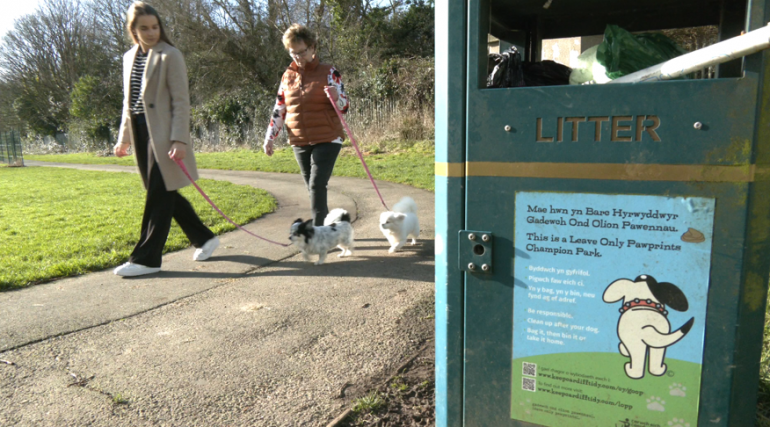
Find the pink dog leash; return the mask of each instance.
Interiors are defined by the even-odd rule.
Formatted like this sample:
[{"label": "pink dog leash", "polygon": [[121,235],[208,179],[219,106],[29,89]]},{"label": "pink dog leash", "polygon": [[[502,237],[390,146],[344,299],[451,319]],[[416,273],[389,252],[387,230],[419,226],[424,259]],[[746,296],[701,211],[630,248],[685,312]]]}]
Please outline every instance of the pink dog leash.
[{"label": "pink dog leash", "polygon": [[333,100],[330,94],[325,90],[326,94],[334,108],[344,127],[349,137],[350,137],[351,143],[355,149],[362,164],[376,192],[380,199],[382,204],[388,212],[390,211],[378,189],[360,150],[356,142],[352,132],[343,117],[341,112],[337,106],[335,100]]},{"label": "pink dog leash", "polygon": [[273,241],[262,237],[250,232],[239,225],[232,220],[221,211],[206,194],[195,182],[192,178],[183,162],[177,159],[173,159],[179,166],[192,184],[199,192],[204,198],[220,215],[239,229],[257,238],[265,241],[271,243],[281,246],[285,247],[289,247],[289,244],[284,244]]}]

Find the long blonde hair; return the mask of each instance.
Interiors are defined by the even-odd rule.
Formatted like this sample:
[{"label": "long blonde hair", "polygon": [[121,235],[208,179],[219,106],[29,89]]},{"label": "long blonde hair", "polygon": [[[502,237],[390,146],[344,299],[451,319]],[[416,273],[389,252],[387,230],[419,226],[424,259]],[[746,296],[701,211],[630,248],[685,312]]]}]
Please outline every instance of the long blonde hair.
[{"label": "long blonde hair", "polygon": [[139,16],[156,16],[160,30],[160,39],[173,47],[173,44],[168,37],[166,33],[160,16],[156,9],[149,5],[141,1],[137,1],[129,6],[127,13],[127,22],[126,27],[131,37],[135,44],[139,44],[139,41],[135,33],[135,29]]}]

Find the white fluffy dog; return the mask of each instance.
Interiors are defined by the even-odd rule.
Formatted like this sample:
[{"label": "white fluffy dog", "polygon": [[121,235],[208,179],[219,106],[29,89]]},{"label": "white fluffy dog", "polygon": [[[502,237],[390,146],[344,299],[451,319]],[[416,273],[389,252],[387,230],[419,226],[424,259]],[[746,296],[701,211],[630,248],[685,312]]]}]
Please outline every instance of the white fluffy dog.
[{"label": "white fluffy dog", "polygon": [[323,264],[327,256],[327,252],[335,247],[339,247],[343,251],[338,257],[350,256],[354,247],[354,233],[350,221],[350,215],[343,209],[333,209],[325,219],[324,226],[313,226],[312,220],[304,221],[300,219],[295,220],[291,227],[290,241],[300,249],[305,260],[310,262],[310,254],[320,255],[315,265]]},{"label": "white fluffy dog", "polygon": [[416,238],[419,237],[420,229],[417,213],[417,206],[413,199],[409,197],[403,197],[399,202],[394,205],[392,211],[383,212],[380,217],[380,229],[390,244],[389,253],[395,252],[401,249],[410,237],[412,238],[411,245],[416,244]]},{"label": "white fluffy dog", "polygon": [[622,355],[630,358],[630,362],[625,364],[625,371],[628,377],[634,379],[643,378],[647,369],[654,377],[666,374],[667,366],[664,362],[666,349],[681,340],[690,330],[694,322],[694,317],[672,333],[666,307],[682,312],[688,310],[689,306],[686,296],[676,285],[666,282],[658,282],[654,277],[647,275],[640,275],[635,280],[623,279],[616,280],[607,287],[603,295],[603,301],[607,303],[623,302],[617,327],[617,334],[620,340],[619,351]]}]

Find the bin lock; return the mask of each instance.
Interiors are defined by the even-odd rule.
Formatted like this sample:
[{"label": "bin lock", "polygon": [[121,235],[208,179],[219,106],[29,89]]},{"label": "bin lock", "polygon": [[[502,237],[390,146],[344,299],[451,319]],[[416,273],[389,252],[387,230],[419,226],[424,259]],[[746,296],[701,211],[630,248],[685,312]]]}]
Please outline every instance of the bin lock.
[{"label": "bin lock", "polygon": [[493,236],[491,232],[461,230],[459,233],[459,266],[460,270],[473,273],[492,273],[492,265]]}]

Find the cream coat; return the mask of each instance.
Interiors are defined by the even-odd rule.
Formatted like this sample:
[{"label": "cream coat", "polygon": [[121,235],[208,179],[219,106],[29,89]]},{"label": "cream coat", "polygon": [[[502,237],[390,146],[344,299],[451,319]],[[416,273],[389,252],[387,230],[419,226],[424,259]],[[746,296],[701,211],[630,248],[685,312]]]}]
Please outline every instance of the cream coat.
[{"label": "cream coat", "polygon": [[[162,41],[148,51],[148,56],[143,79],[144,86],[141,91],[153,155],[148,156],[148,171],[152,170],[153,165],[157,162],[167,190],[172,191],[191,184],[180,168],[168,155],[172,141],[179,141],[187,144],[186,156],[183,162],[194,180],[198,178],[197,168],[190,137],[190,106],[187,71],[182,53],[174,47]],[[129,107],[131,92],[131,72],[139,46],[137,45],[123,55],[124,94],[123,113],[118,142],[135,144]]]}]

